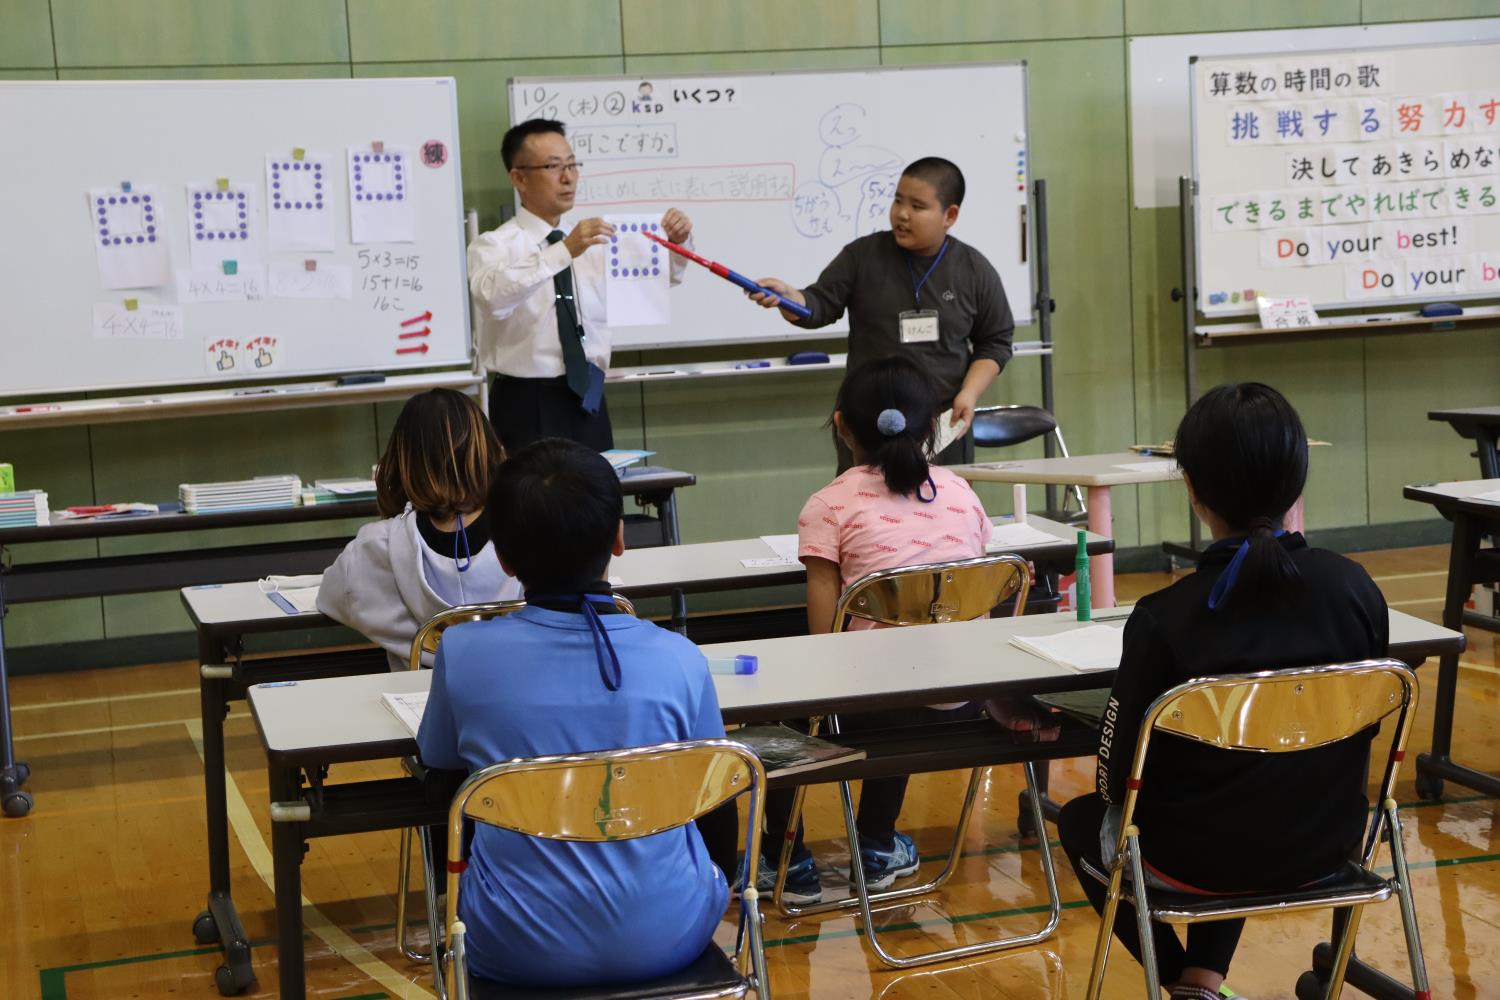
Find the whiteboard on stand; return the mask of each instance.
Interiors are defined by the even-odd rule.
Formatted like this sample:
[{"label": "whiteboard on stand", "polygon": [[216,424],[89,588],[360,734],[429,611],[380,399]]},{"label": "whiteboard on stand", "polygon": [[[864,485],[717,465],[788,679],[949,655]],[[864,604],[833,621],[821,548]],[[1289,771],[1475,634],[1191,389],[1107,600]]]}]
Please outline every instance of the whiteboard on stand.
[{"label": "whiteboard on stand", "polygon": [[1258,299],[1308,299],[1316,309],[1419,304],[1500,297],[1500,43],[1471,43],[1215,57],[1195,60],[1191,70],[1198,309],[1209,317],[1256,313]]},{"label": "whiteboard on stand", "polygon": [[[1031,322],[1033,293],[1025,63],[957,66],[744,74],[512,79],[508,88],[512,122],[552,117],[565,123],[580,169],[577,204],[562,226],[592,215],[657,213],[676,206],[693,218],[695,250],[752,279],[774,275],[800,288],[811,284],[847,242],[888,227],[888,210],[901,169],[920,156],[942,156],[963,169],[968,190],[952,235],[980,249],[999,272],[1018,325]],[[671,324],[615,328],[611,337],[617,349],[822,338],[847,332],[846,321],[813,332],[787,325],[777,314],[746,302],[740,289],[693,265],[670,297]]]},{"label": "whiteboard on stand", "polygon": [[9,238],[0,242],[0,289],[10,315],[0,331],[0,396],[218,383],[370,371],[387,372],[471,365],[455,86],[451,78],[288,81],[0,82],[0,114],[9,142],[0,163],[0,214]]}]

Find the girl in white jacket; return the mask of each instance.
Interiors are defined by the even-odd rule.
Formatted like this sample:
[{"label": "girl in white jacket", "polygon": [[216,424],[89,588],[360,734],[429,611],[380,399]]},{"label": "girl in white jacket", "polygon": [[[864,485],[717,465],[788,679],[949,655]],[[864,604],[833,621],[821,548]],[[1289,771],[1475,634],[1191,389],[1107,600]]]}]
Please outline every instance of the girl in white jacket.
[{"label": "girl in white jacket", "polygon": [[487,417],[466,394],[439,387],[412,397],[402,409],[376,471],[377,506],[384,519],[364,526],[323,576],[318,597],[319,611],[357,630],[387,650],[392,670],[407,669],[411,643],[418,629],[437,613],[452,606],[521,598],[522,586],[501,569],[482,511],[488,490],[504,453]]}]

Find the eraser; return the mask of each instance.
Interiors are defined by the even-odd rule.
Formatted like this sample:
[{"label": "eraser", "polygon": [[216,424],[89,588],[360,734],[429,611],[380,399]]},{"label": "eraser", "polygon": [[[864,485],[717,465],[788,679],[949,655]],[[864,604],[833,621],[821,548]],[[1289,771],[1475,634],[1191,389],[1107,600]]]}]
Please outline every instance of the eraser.
[{"label": "eraser", "polygon": [[379,383],[383,383],[386,379],[385,374],[375,373],[357,373],[339,377],[336,384],[342,386]]},{"label": "eraser", "polygon": [[1432,303],[1421,308],[1420,315],[1427,318],[1456,316],[1463,315],[1463,308],[1453,303]]},{"label": "eraser", "polygon": [[803,365],[828,363],[830,359],[827,353],[819,351],[800,351],[789,356],[786,362],[790,365]]},{"label": "eraser", "polygon": [[710,673],[728,675],[752,675],[758,672],[758,656],[742,654],[733,657],[716,658],[708,660]]}]

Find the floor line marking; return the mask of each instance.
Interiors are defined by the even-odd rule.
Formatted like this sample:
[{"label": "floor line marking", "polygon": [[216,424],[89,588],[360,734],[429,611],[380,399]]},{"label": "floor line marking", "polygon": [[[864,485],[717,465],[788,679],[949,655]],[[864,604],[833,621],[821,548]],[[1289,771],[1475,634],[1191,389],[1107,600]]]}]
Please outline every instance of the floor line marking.
[{"label": "floor line marking", "polygon": [[79,706],[120,701],[129,701],[187,695],[199,695],[199,687],[150,692],[129,693],[69,700],[13,705],[11,709],[12,713]]},{"label": "floor line marking", "polygon": [[[27,734],[14,736],[14,742],[30,741],[105,734],[117,732],[133,731],[193,724],[201,727],[201,719],[196,717],[140,723],[120,724],[90,728],[44,733]],[[232,713],[226,719],[249,718],[248,711]]]},{"label": "floor line marking", "polygon": [[[378,958],[331,921],[304,894],[302,901],[304,927],[327,945],[339,956],[383,987],[396,1000],[434,1000],[434,994],[405,978],[392,966]],[[232,771],[226,768],[227,812],[231,828],[257,874],[274,895],[274,867],[271,852],[250,809],[238,787]],[[188,731],[201,760],[203,753],[203,740],[200,719],[187,722]]]}]

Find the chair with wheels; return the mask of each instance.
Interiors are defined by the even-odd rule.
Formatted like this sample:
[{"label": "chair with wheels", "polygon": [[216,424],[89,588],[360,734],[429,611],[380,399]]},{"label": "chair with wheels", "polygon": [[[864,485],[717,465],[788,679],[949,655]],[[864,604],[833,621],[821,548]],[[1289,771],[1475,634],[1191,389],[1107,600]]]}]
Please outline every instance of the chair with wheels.
[{"label": "chair with wheels", "polygon": [[[833,631],[845,631],[855,618],[890,627],[965,621],[985,617],[999,604],[1013,600],[1017,615],[1025,608],[1030,576],[1027,561],[1013,553],[878,571],[853,582],[841,595],[833,617]],[[839,782],[851,867],[852,897],[804,906],[790,904],[781,899],[793,848],[790,837],[782,844],[773,899],[781,913],[795,917],[838,910],[858,909],[871,948],[882,962],[898,969],[1036,943],[1053,933],[1062,911],[1051,856],[1044,838],[1040,855],[1049,898],[1049,918],[1042,931],[990,940],[909,956],[893,956],[880,942],[871,907],[935,892],[950,878],[957,866],[961,848],[986,768],[972,768],[946,863],[937,876],[919,885],[873,892],[866,888],[850,782]],[[1023,764],[1036,829],[1044,829],[1033,763]],[[788,828],[795,831],[801,816],[807,785],[796,788]],[[840,731],[838,716],[829,716],[829,729],[836,734]],[[819,719],[811,727],[816,734]]]},{"label": "chair with wheels", "polygon": [[[1339,997],[1363,907],[1398,895],[1416,996],[1426,997],[1428,986],[1394,792],[1399,763],[1403,759],[1418,695],[1413,671],[1395,660],[1383,659],[1192,680],[1157,697],[1144,716],[1127,786],[1116,853],[1107,875],[1089,868],[1087,873],[1108,885],[1087,993],[1088,1000],[1099,1000],[1118,907],[1123,899],[1135,908],[1148,997],[1161,995],[1151,925],[1153,920],[1175,925],[1315,909],[1339,910],[1337,942],[1327,982],[1308,972],[1298,981],[1298,997]],[[1151,738],[1156,733],[1171,734],[1235,753],[1287,753],[1318,748],[1359,734],[1395,713],[1395,732],[1361,856],[1313,886],[1272,893],[1217,895],[1178,893],[1147,887],[1134,813]],[[1374,872],[1375,854],[1388,828],[1393,874],[1388,879]],[[1266,815],[1267,829],[1275,827],[1275,814]]]},{"label": "chair with wheels", "polygon": [[[459,790],[451,805],[448,826],[446,926],[450,945],[433,967],[439,992],[458,1000],[515,1000],[545,995],[573,1000],[592,997],[626,1000],[665,998],[704,1000],[744,996],[752,989],[760,1000],[770,1000],[755,876],[764,806],[765,773],[761,762],[747,746],[726,738],[660,744],[646,747],[524,759],[498,763],[472,774]],[[731,957],[711,940],[699,958],[683,970],[653,982],[588,989],[537,991],[470,977],[464,955],[464,927],[457,917],[462,873],[468,863],[464,832],[465,821],[487,824],[529,836],[564,841],[600,843],[634,839],[681,827],[741,796],[748,802],[745,832],[749,872],[746,891],[741,895],[736,950]],[[601,815],[601,802],[608,802],[608,812]]]},{"label": "chair with wheels", "polygon": [[[398,859],[397,900],[397,942],[399,950],[409,961],[424,964],[431,960],[431,952],[419,950],[409,942],[407,905],[413,833],[420,839],[424,872],[424,884],[428,923],[435,923],[437,899],[430,839],[427,828],[406,828],[402,833]],[[524,599],[456,606],[440,612],[422,626],[414,636],[409,653],[408,668],[412,670],[424,669],[424,660],[435,655],[444,630],[454,625],[486,620],[510,614],[526,606]],[[425,780],[427,771],[415,757],[403,759],[403,767],[413,776]],[[636,615],[634,605],[622,595],[614,595],[616,606],[625,613]]]}]

